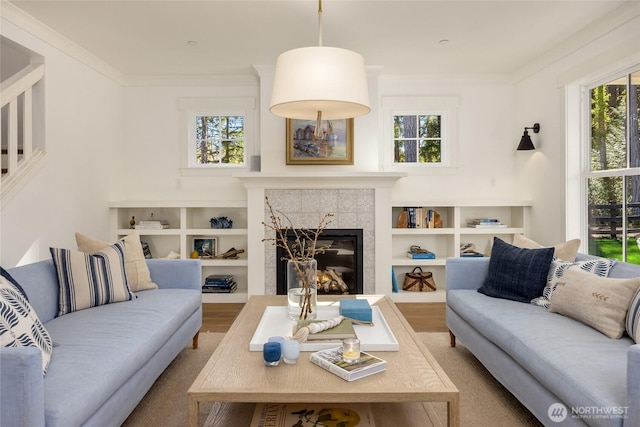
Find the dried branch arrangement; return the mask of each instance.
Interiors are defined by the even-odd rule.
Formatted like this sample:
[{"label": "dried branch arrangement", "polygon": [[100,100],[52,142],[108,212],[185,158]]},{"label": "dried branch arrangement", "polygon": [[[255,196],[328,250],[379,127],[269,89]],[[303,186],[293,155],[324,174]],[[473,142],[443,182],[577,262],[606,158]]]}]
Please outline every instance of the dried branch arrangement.
[{"label": "dried branch arrangement", "polygon": [[[268,197],[265,197],[265,202],[268,209],[271,223],[262,222],[265,227],[275,232],[275,237],[265,238],[263,242],[270,241],[274,246],[279,247],[285,250],[287,256],[282,258],[293,263],[298,276],[301,280],[305,292],[303,302],[301,305],[300,319],[306,319],[308,314],[312,312],[311,303],[311,289],[308,275],[304,274],[302,267],[303,263],[315,259],[315,255],[324,253],[331,245],[326,245],[318,246],[318,239],[324,230],[332,222],[333,213],[327,213],[323,215],[316,229],[302,228],[295,228],[287,215],[280,211],[273,208],[269,201]],[[286,236],[293,235],[294,239],[290,242]]]}]

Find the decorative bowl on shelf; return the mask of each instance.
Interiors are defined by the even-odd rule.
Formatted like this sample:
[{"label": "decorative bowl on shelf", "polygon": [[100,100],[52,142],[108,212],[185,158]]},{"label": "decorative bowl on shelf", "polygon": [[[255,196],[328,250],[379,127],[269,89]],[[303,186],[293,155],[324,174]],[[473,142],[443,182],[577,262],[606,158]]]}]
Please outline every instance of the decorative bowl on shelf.
[{"label": "decorative bowl on shelf", "polygon": [[232,228],[233,222],[233,221],[229,219],[225,216],[220,216],[222,217],[214,217],[210,219],[211,228],[216,229],[228,229]]}]

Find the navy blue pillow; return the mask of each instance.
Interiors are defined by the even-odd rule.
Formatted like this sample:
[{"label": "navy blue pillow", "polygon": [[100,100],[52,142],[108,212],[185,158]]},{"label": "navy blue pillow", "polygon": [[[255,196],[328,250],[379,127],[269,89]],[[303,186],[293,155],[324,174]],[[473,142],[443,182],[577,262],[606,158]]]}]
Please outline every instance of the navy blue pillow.
[{"label": "navy blue pillow", "polygon": [[28,301],[28,298],[24,290],[18,283],[4,268],[0,267],[0,273],[2,277],[3,277],[15,286],[25,299]]},{"label": "navy blue pillow", "polygon": [[507,299],[527,303],[543,294],[543,290],[547,283],[547,277],[554,254],[554,248],[529,249],[513,246],[494,236],[494,241],[489,264],[488,274],[483,284],[477,291],[492,297]]}]

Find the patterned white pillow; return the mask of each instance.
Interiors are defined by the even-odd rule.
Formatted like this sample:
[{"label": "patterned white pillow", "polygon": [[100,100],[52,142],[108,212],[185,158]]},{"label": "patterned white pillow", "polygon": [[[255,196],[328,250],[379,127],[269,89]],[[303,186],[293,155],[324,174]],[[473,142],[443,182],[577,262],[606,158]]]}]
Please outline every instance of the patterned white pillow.
[{"label": "patterned white pillow", "polygon": [[571,267],[578,268],[582,270],[596,275],[602,277],[607,277],[612,266],[615,264],[616,260],[610,259],[595,259],[573,262],[569,262],[558,258],[554,258],[551,264],[547,279],[547,284],[543,290],[543,295],[530,301],[532,304],[544,307],[548,309],[550,303],[551,297],[564,273]]},{"label": "patterned white pillow", "polygon": [[46,330],[33,309],[21,292],[11,283],[3,277],[0,277],[0,346],[5,347],[37,347],[40,351],[42,355],[42,371],[45,376],[50,362],[52,351],[52,341],[49,334]]},{"label": "patterned white pillow", "polygon": [[127,280],[124,261],[124,243],[120,241],[91,255],[83,252],[56,248],[50,248],[57,274],[60,288],[59,295],[59,316],[75,311],[116,302],[127,301],[137,297],[130,290]]}]

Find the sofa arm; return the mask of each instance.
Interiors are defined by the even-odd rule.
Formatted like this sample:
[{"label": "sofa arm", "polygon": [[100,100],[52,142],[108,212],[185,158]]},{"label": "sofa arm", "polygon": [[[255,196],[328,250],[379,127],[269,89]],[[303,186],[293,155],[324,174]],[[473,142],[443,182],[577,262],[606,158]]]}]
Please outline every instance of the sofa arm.
[{"label": "sofa arm", "polygon": [[7,348],[0,348],[0,426],[17,426],[40,427],[45,425],[44,408],[44,384],[42,372],[42,357],[39,349],[32,347],[11,347]]},{"label": "sofa arm", "polygon": [[628,403],[627,418],[624,423],[625,426],[636,426],[640,425],[640,344],[635,344],[629,348],[627,356],[627,395]]},{"label": "sofa arm", "polygon": [[168,289],[172,288],[202,290],[202,276],[201,261],[198,259],[148,259],[146,261],[150,271],[152,281],[158,285],[160,289]]},{"label": "sofa arm", "polygon": [[489,264],[489,257],[467,258],[461,256],[456,258],[448,258],[446,262],[446,287],[447,291],[458,289],[478,289],[483,283],[487,275]]}]

